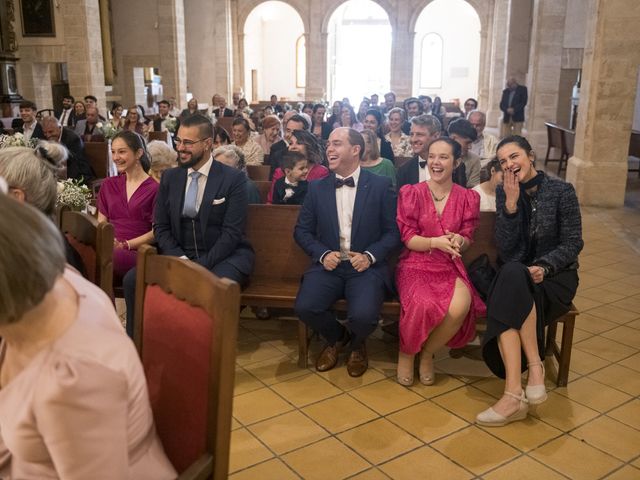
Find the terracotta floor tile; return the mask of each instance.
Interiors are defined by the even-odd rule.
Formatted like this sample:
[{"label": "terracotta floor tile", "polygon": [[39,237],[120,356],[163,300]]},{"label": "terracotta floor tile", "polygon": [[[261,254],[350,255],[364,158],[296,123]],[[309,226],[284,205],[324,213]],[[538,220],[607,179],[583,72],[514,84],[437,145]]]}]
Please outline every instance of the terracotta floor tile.
[{"label": "terracotta floor tile", "polygon": [[592,315],[589,313],[581,313],[576,319],[576,327],[594,334],[599,334],[608,330],[611,330],[619,326],[619,324],[609,321],[597,316]]},{"label": "terracotta floor tile", "polygon": [[349,477],[349,480],[389,480],[390,477],[382,472],[377,468],[373,468],[371,469],[351,477]]},{"label": "terracotta floor tile", "polygon": [[285,455],[281,458],[305,480],[341,480],[368,469],[371,465],[345,445],[336,439],[331,437]]},{"label": "terracotta floor tile", "polygon": [[323,427],[335,434],[362,424],[379,417],[379,415],[375,412],[345,393],[322,401],[303,408],[302,411]]},{"label": "terracotta floor tile", "polygon": [[618,362],[618,365],[620,365],[637,371],[640,372],[640,353],[639,353],[632,356],[622,360]]},{"label": "terracotta floor tile", "polygon": [[621,365],[615,364],[590,374],[589,377],[590,378],[631,395],[636,396],[640,395],[640,375],[638,375],[636,371],[625,367]]},{"label": "terracotta floor tile", "polygon": [[602,302],[599,302],[594,299],[592,299],[582,296],[579,291],[577,295],[575,296],[573,301],[574,305],[578,308],[580,312],[585,312],[591,309],[591,308],[595,308],[602,305]]},{"label": "terracotta floor tile", "polygon": [[398,355],[397,350],[391,349],[376,352],[369,355],[369,367],[377,370],[387,377],[396,375],[396,371]]},{"label": "terracotta floor tile", "polygon": [[245,366],[249,364],[266,360],[272,358],[281,356],[282,352],[265,341],[258,340],[258,341],[243,343],[238,343],[238,347],[236,361],[240,366]]},{"label": "terracotta floor tile", "polygon": [[409,389],[396,383],[394,379],[387,379],[368,385],[359,388],[350,392],[349,394],[381,415],[385,415],[423,401],[423,398]]},{"label": "terracotta floor tile", "polygon": [[514,422],[498,429],[489,427],[478,427],[521,451],[526,452],[535,449],[546,442],[563,434],[563,432],[552,426],[540,421],[531,414],[527,419],[523,421]]},{"label": "terracotta floor tile", "polygon": [[640,452],[640,431],[626,425],[607,416],[602,416],[586,424],[571,432],[571,435],[625,462],[630,460],[637,456]]},{"label": "terracotta floor tile", "polygon": [[607,413],[607,416],[611,417],[640,431],[640,400],[636,399],[628,403],[617,408],[612,411]]},{"label": "terracotta floor tile", "polygon": [[436,381],[434,385],[428,386],[422,385],[416,376],[414,385],[410,389],[416,393],[426,398],[433,398],[458,388],[466,384],[451,375],[436,375]]},{"label": "terracotta floor tile", "polygon": [[640,330],[623,325],[616,328],[612,330],[607,331],[600,334],[601,336],[620,343],[625,345],[636,349],[636,350],[640,349]]},{"label": "terracotta floor tile", "polygon": [[304,415],[298,411],[294,411],[251,425],[248,429],[263,443],[270,449],[278,455],[282,454],[320,440],[328,436],[328,432]]},{"label": "terracotta floor tile", "polygon": [[[607,304],[589,310],[589,314],[593,315],[618,324],[623,324],[639,318],[640,314],[621,308],[617,307],[612,304]],[[623,288],[627,288],[629,287],[621,286]]]},{"label": "terracotta floor tile", "polygon": [[250,433],[246,429],[242,428],[231,432],[229,469],[229,474],[264,461],[273,457],[273,454]]},{"label": "terracotta floor tile", "polygon": [[570,370],[574,371],[580,374],[585,375],[610,365],[610,362],[606,360],[575,348],[572,348],[572,353],[571,357]]},{"label": "terracotta floor tile", "polygon": [[271,388],[285,399],[299,408],[310,404],[343,393],[337,388],[316,374],[312,373],[308,375],[296,377],[274,385]]},{"label": "terracotta floor tile", "polygon": [[405,431],[394,424],[383,418],[380,418],[337,435],[339,439],[373,464],[376,465],[389,460],[411,450],[415,449],[423,445],[423,443],[411,436],[407,435]]},{"label": "terracotta floor tile", "polygon": [[459,466],[432,448],[425,446],[395,459],[381,466],[380,469],[395,480],[413,480],[433,477],[451,480],[460,480],[474,478],[473,474]]},{"label": "terracotta floor tile", "polygon": [[467,422],[474,423],[477,414],[483,411],[496,402],[495,398],[482,391],[470,386],[465,386],[431,400],[446,410],[452,412],[466,420]]},{"label": "terracotta floor tile", "polygon": [[429,443],[437,439],[468,426],[469,423],[461,419],[444,409],[430,401],[426,401],[412,406],[385,417],[389,420],[410,433],[424,442]]},{"label": "terracotta floor tile", "polygon": [[617,264],[611,264],[606,266],[595,269],[589,272],[611,280],[618,280],[628,276],[628,273],[621,270],[615,266]]},{"label": "terracotta floor tile", "polygon": [[233,416],[244,425],[248,425],[293,410],[292,406],[268,388],[264,388],[244,394],[236,396],[233,403]]},{"label": "terracotta floor tile", "polygon": [[291,470],[285,463],[278,459],[273,459],[268,461],[233,474],[228,478],[231,480],[251,480],[264,479],[293,480],[298,480],[300,477]]},{"label": "terracotta floor tile", "polygon": [[534,416],[555,427],[565,432],[575,428],[598,416],[598,412],[582,405],[554,392],[549,392],[547,401],[530,409],[530,415]]},{"label": "terracotta floor tile", "polygon": [[622,469],[616,471],[610,475],[606,476],[606,480],[636,480],[640,478],[640,469],[634,467],[629,465],[625,465]]},{"label": "terracotta floor tile", "polygon": [[626,327],[628,327],[640,330],[640,319],[635,319],[637,320],[634,320],[625,324]]},{"label": "terracotta floor tile", "polygon": [[[627,295],[621,292],[612,292],[602,289],[598,287],[592,287],[594,288],[580,289],[580,295],[594,300],[604,304],[608,304],[626,298]],[[592,272],[596,272],[599,270],[593,270]],[[623,278],[627,274],[622,274]],[[621,278],[619,275],[618,279]]]},{"label": "terracotta floor tile", "polygon": [[282,355],[277,357],[247,365],[244,369],[262,382],[267,385],[272,385],[283,381],[310,373],[310,369],[302,369],[297,365],[297,361],[286,355]]},{"label": "terracotta floor tile", "polygon": [[477,475],[481,475],[485,472],[511,460],[519,455],[518,451],[475,426],[471,426],[431,444],[431,446],[450,459]]},{"label": "terracotta floor tile", "polygon": [[640,297],[636,296],[632,296],[615,302],[611,305],[636,313],[640,313]]},{"label": "terracotta floor tile", "polygon": [[620,461],[572,437],[566,435],[532,451],[530,456],[571,478],[585,480],[598,479],[622,465]]},{"label": "terracotta floor tile", "polygon": [[326,372],[317,372],[317,374],[343,391],[349,391],[371,383],[387,378],[379,371],[370,367],[361,377],[351,377],[345,368],[335,368]]},{"label": "terracotta floor tile", "polygon": [[611,281],[604,277],[596,275],[590,272],[586,272],[581,274],[580,275],[580,291],[593,288],[609,282]]},{"label": "terracotta floor tile", "polygon": [[567,478],[527,456],[523,456],[493,471],[488,473],[483,476],[484,480],[549,480],[562,480]]},{"label": "terracotta floor tile", "polygon": [[577,402],[600,412],[605,412],[614,408],[626,402],[632,398],[628,395],[615,389],[586,377],[584,377],[574,382],[570,382],[567,387],[555,389],[555,392],[565,396]]},{"label": "terracotta floor tile", "polygon": [[611,362],[615,362],[632,355],[637,352],[637,349],[623,345],[616,341],[605,338],[599,335],[597,335],[575,344],[573,348],[595,355]]},{"label": "terracotta floor tile", "polygon": [[240,367],[236,368],[234,388],[234,395],[243,394],[264,387],[264,384],[257,379],[252,375]]},{"label": "terracotta floor tile", "polygon": [[[633,296],[640,294],[640,286],[637,284],[630,283],[627,281],[629,277],[618,281],[613,281],[606,284],[600,285],[599,288],[609,291],[616,292],[625,291],[628,295]],[[635,271],[637,271],[636,267],[633,267]]]}]

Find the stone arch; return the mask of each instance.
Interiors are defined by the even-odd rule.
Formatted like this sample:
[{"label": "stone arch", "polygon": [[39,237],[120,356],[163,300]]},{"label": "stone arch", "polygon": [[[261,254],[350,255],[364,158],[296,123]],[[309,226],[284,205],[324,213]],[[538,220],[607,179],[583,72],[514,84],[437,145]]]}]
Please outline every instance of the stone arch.
[{"label": "stone arch", "polygon": [[[370,0],[382,8],[388,16],[392,31],[392,35],[396,28],[397,20],[396,9],[389,0]],[[335,11],[343,4],[350,0],[333,0],[327,7],[325,10],[325,15],[322,21],[321,28],[321,34],[327,34],[329,22]]]},{"label": "stone arch", "polygon": [[[475,11],[480,21],[481,28],[481,32],[486,32],[489,26],[489,17],[488,12],[493,9],[493,1],[487,2],[480,2],[477,0],[465,0]],[[425,8],[435,0],[422,0],[415,8],[409,20],[409,31],[415,34],[415,28],[419,17]]]},{"label": "stone arch", "polygon": [[[252,11],[261,4],[271,0],[247,0],[246,2],[242,2],[238,9],[238,32],[240,33],[244,32],[244,28],[247,20]],[[305,34],[309,34],[309,18],[307,4],[304,0],[276,0],[291,6],[298,14],[303,24]]]}]

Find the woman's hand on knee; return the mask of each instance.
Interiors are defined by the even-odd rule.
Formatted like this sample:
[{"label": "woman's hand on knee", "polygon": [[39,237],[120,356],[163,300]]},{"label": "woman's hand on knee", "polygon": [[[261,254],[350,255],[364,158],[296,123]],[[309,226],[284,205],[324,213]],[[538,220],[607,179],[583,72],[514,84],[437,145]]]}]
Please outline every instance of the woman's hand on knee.
[{"label": "woman's hand on knee", "polygon": [[537,266],[533,265],[535,266],[532,266],[528,267],[529,272],[534,283],[538,284],[542,282],[544,278],[544,271],[543,267]]}]

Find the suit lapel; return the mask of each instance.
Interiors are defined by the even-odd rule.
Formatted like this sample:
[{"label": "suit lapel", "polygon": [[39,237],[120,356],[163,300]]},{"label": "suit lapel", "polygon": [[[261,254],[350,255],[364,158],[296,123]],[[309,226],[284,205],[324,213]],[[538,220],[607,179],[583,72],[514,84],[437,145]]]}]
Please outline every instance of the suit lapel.
[{"label": "suit lapel", "polygon": [[369,191],[369,173],[361,168],[361,171],[358,183],[354,205],[352,226],[351,233],[351,244],[353,245],[354,236],[358,229],[359,224],[364,212]]},{"label": "suit lapel", "polygon": [[187,168],[180,168],[171,187],[170,214],[172,225],[172,232],[180,232],[181,230],[180,224],[181,220],[183,204],[185,195],[185,191],[187,179]]},{"label": "suit lapel", "polygon": [[339,222],[337,208],[335,188],[335,174],[332,173],[321,181],[322,185],[323,198],[320,199],[322,203],[318,206],[318,214],[326,206],[330,216],[329,220],[331,225],[332,235],[338,246],[340,242],[340,237]]},{"label": "suit lapel", "polygon": [[214,160],[212,163],[207,180],[199,211],[201,227],[204,230],[213,199],[215,199],[216,195],[220,188],[222,181],[223,172],[222,171],[222,165]]},{"label": "suit lapel", "polygon": [[419,183],[420,177],[420,168],[421,168],[419,164],[420,158],[419,156],[415,156],[413,161],[412,162],[413,168],[412,166],[411,173],[411,184],[415,184]]}]

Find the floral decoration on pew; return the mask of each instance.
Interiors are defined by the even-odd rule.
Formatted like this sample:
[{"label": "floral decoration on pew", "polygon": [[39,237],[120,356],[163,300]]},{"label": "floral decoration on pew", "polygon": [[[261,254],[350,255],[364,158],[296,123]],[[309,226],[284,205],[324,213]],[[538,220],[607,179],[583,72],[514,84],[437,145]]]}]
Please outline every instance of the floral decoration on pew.
[{"label": "floral decoration on pew", "polygon": [[92,197],[90,189],[82,183],[82,180],[72,179],[65,179],[67,180],[57,182],[57,205],[62,205],[67,206],[74,211],[85,211],[87,208]]},{"label": "floral decoration on pew", "polygon": [[165,120],[164,124],[166,129],[172,134],[176,133],[177,123],[177,118],[173,117],[170,117]]},{"label": "floral decoration on pew", "polygon": [[98,122],[96,126],[102,133],[106,140],[113,140],[118,133],[123,129],[115,127],[110,123],[106,123]]},{"label": "floral decoration on pew", "polygon": [[0,135],[0,148],[15,147],[24,147],[35,148],[38,143],[38,139],[26,139],[22,133],[15,133],[12,135],[8,135],[4,134]]}]

